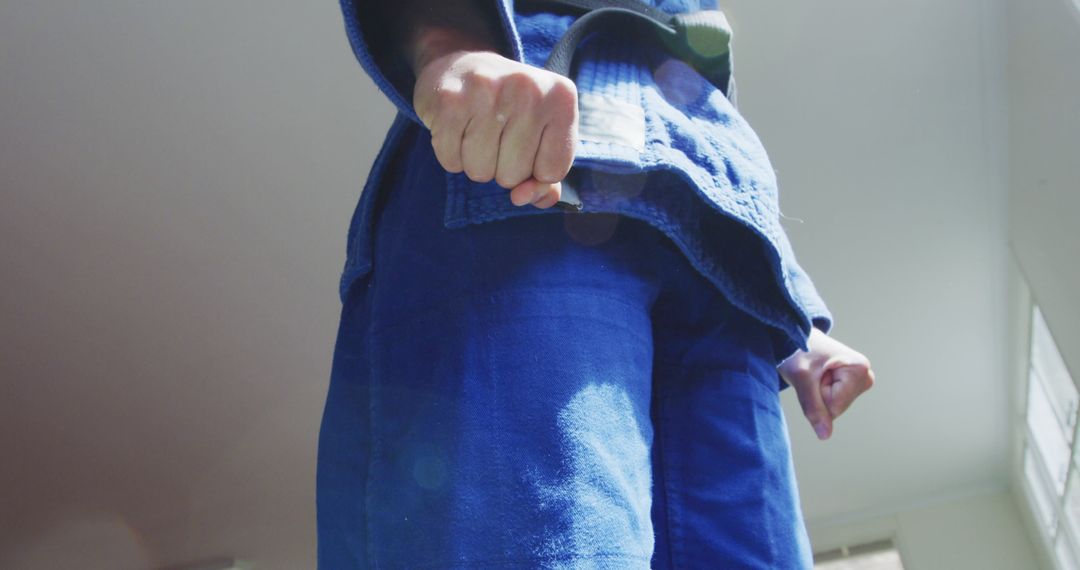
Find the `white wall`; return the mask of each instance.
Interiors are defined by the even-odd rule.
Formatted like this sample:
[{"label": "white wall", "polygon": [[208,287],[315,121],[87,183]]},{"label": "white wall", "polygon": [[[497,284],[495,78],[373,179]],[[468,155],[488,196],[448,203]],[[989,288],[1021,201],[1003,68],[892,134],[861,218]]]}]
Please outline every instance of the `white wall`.
[{"label": "white wall", "polygon": [[924,497],[1007,480],[1006,331],[1002,308],[1005,302],[1007,138],[1003,57],[993,51],[1001,48],[1002,3],[983,0],[939,1],[834,0],[830,2],[731,0],[724,2],[735,29],[734,45],[741,109],[761,137],[777,171],[783,220],[796,252],[836,317],[835,337],[868,354],[879,382],[839,419],[829,442],[817,441],[793,397],[784,399],[804,504],[811,519],[869,508],[895,508]]}]

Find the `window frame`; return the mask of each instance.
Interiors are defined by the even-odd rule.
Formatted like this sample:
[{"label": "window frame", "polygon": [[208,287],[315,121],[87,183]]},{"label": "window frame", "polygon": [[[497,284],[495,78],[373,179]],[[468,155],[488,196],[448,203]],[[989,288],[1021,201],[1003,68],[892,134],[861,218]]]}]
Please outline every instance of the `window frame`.
[{"label": "window frame", "polygon": [[[1038,539],[1044,561],[1050,563],[1050,567],[1063,570],[1067,568],[1059,555],[1059,547],[1068,548],[1073,560],[1080,560],[1080,527],[1076,528],[1068,521],[1068,502],[1070,492],[1080,484],[1080,411],[1073,409],[1072,434],[1063,434],[1069,443],[1069,456],[1063,491],[1059,495],[1052,474],[1047,471],[1047,467],[1028,424],[1029,392],[1033,381],[1041,382],[1039,387],[1050,398],[1054,397],[1041,376],[1037,377],[1037,368],[1034,362],[1035,321],[1037,312],[1045,318],[1037,301],[1024,283],[1023,288],[1026,294],[1020,323],[1022,330],[1017,332],[1020,357],[1014,369],[1019,380],[1015,393],[1018,398],[1013,429],[1016,436],[1018,453],[1014,455],[1013,473],[1020,491],[1019,496],[1029,528]],[[1026,473],[1025,460],[1029,448],[1038,474],[1049,487],[1052,508],[1050,529],[1043,523],[1038,495],[1040,491],[1030,483]],[[1070,379],[1080,391],[1080,386],[1072,370],[1067,370]],[[1061,354],[1056,340],[1047,326],[1053,348]],[[1055,418],[1055,424],[1062,428],[1066,428]],[[1080,525],[1080,515],[1076,521]]]}]

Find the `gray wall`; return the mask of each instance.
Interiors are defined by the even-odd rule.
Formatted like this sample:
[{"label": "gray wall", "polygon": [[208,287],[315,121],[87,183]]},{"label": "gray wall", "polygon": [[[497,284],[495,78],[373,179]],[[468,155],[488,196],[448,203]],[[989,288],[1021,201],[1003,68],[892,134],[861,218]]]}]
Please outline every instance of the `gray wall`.
[{"label": "gray wall", "polygon": [[0,563],[24,550],[64,555],[62,546],[86,542],[99,546],[72,550],[71,557],[106,550],[109,541],[87,540],[86,536],[126,537],[151,562],[164,564],[217,554],[253,555],[266,568],[305,568],[313,566],[315,445],[340,307],[336,287],[344,259],[346,226],[393,109],[362,74],[348,47],[336,2],[144,2],[132,0],[28,2],[2,0],[0,6],[0,265],[4,271],[0,297],[0,438]]},{"label": "gray wall", "polygon": [[[312,567],[314,554],[314,458],[338,316],[337,280],[344,258],[346,224],[394,110],[357,65],[347,45],[336,2],[142,2],[128,1],[0,2],[0,410],[0,568],[66,567],[142,568],[225,554],[253,559],[260,569]],[[785,223],[800,258],[838,319],[834,335],[872,357],[879,384],[838,420],[832,440],[816,441],[790,390],[784,397],[805,513],[815,534],[842,521],[902,511],[913,505],[1006,485],[1009,361],[1005,290],[1010,140],[1077,134],[1058,114],[1007,135],[1003,0],[838,1],[830,2],[731,0],[742,108],[764,141],[779,175]],[[1063,12],[1029,17],[1022,38],[1070,37],[1071,47],[1043,56],[1048,81],[1062,81],[1076,47]],[[1063,287],[1052,324],[1056,333],[1079,321]],[[1044,113],[1038,81],[1030,83],[1021,117]],[[1016,153],[1013,174],[1046,155]],[[1048,184],[1077,177],[1072,160]],[[1058,228],[1034,216],[1017,227]],[[1067,217],[1061,203],[1032,210]],[[1001,528],[1009,528],[1007,510],[995,508]],[[1029,218],[1015,202],[1013,221]],[[957,549],[978,546],[959,536]]]}]

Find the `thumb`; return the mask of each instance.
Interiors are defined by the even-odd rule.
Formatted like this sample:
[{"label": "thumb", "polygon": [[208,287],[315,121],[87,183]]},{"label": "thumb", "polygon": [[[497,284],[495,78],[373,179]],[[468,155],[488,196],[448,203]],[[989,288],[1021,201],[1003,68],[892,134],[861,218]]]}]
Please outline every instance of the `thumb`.
[{"label": "thumb", "polygon": [[[511,190],[510,195],[511,202],[517,206],[523,206],[532,203],[538,207],[542,207],[557,202],[561,195],[561,182],[550,183],[540,182],[536,178],[532,177],[517,185]],[[546,196],[547,200],[541,200]]]}]

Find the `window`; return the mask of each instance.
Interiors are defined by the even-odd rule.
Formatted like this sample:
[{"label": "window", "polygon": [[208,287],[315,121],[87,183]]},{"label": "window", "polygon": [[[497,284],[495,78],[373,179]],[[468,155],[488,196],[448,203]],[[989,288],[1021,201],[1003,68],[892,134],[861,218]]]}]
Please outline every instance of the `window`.
[{"label": "window", "polygon": [[1023,463],[1024,485],[1041,531],[1053,548],[1054,556],[1060,568],[1079,569],[1080,539],[1080,456],[1077,452],[1077,411],[1080,395],[1038,306],[1033,306],[1031,318],[1030,359],[1028,371]]},{"label": "window", "polygon": [[903,570],[902,562],[891,538],[849,547],[844,547],[814,554],[814,570]]}]

